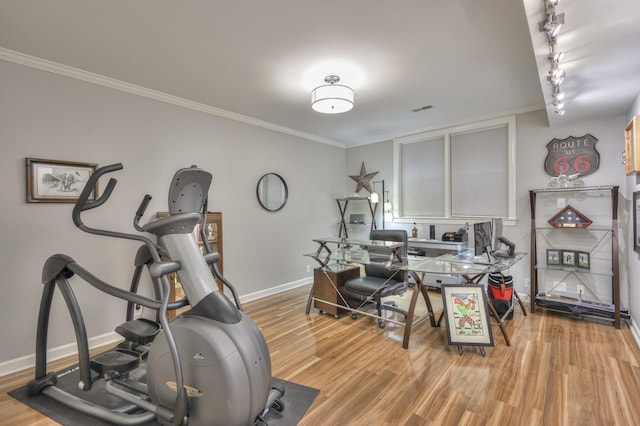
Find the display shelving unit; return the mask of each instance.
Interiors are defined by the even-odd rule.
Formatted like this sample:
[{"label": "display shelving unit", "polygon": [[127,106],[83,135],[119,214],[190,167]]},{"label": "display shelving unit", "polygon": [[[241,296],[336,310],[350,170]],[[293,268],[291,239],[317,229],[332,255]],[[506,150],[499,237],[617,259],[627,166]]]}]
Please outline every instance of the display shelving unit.
[{"label": "display shelving unit", "polygon": [[[370,199],[366,197],[347,197],[345,198],[337,198],[336,200],[340,214],[339,232],[337,237],[349,238],[348,233],[347,225],[370,225],[370,230],[377,229],[375,221],[375,215],[377,208],[377,204],[372,203]],[[364,222],[360,223],[351,223],[346,220],[346,213],[350,202],[359,202],[364,201],[367,203],[371,217],[371,222],[369,223]]]},{"label": "display shelving unit", "polygon": [[[562,312],[581,319],[591,318],[611,322],[619,330],[622,317],[628,318],[628,311],[621,307],[619,273],[618,218],[618,186],[597,186],[593,187],[550,188],[530,190],[531,226],[531,286],[530,309],[533,314],[538,309]],[[567,207],[574,212],[584,215],[589,221],[581,224],[577,222],[555,223]]]}]

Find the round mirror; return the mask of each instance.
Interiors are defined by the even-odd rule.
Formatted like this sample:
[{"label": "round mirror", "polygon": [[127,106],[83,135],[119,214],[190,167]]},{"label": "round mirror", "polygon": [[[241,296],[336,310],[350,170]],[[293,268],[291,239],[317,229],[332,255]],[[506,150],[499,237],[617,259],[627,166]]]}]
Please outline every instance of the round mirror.
[{"label": "round mirror", "polygon": [[288,198],[288,189],[286,183],[282,177],[275,173],[267,173],[260,178],[257,185],[256,192],[259,203],[264,209],[273,212],[278,211],[284,207]]}]

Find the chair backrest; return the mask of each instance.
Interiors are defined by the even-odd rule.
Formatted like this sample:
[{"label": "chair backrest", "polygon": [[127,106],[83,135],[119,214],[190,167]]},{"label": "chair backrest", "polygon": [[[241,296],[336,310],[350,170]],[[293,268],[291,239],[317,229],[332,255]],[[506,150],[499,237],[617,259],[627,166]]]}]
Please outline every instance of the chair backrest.
[{"label": "chair backrest", "polygon": [[[406,230],[372,230],[370,233],[370,240],[400,242],[405,244],[399,249],[399,253],[402,259],[402,264],[407,264],[408,236]],[[367,276],[372,276],[384,278],[391,278],[398,281],[405,281],[407,277],[406,271],[399,271],[387,268],[383,265],[377,264],[365,264],[365,272]],[[369,256],[371,262],[378,262],[387,263],[391,254],[391,250],[387,248],[369,247]]]}]

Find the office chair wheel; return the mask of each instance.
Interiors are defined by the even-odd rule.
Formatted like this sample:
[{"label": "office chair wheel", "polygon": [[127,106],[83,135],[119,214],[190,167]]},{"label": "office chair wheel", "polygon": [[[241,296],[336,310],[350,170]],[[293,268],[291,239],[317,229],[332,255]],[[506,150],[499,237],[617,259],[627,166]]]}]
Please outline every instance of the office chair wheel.
[{"label": "office chair wheel", "polygon": [[351,313],[351,318],[354,320],[358,319],[357,318],[357,314],[354,312]]},{"label": "office chair wheel", "polygon": [[380,329],[385,328],[385,321],[383,320],[378,320],[378,325]]}]

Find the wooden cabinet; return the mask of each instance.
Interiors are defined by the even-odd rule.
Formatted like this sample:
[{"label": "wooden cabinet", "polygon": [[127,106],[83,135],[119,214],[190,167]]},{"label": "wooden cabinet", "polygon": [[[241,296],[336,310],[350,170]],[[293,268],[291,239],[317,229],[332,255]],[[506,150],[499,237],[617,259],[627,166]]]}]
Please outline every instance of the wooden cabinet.
[{"label": "wooden cabinet", "polygon": [[531,313],[535,312],[537,308],[560,312],[579,318],[612,321],[616,329],[621,327],[621,318],[629,318],[628,310],[621,308],[619,275],[618,220],[617,216],[618,200],[618,186],[600,186],[596,187],[551,188],[530,191],[531,222]]},{"label": "wooden cabinet", "polygon": [[[206,228],[205,232],[208,244],[213,252],[217,252],[220,256],[220,260],[217,265],[221,274],[223,274],[223,243],[222,212],[208,212],[206,219]],[[169,277],[171,288],[170,301],[178,300],[186,296],[178,279],[177,274],[171,274]],[[198,242],[203,253],[207,252],[200,234],[200,223],[194,228],[194,236]],[[177,311],[169,311],[168,316],[170,319],[175,317],[179,313],[189,308],[185,307]],[[168,212],[157,212],[157,218],[168,216]],[[222,282],[216,279],[217,286],[222,290],[223,286]],[[162,246],[162,241],[157,242]]]},{"label": "wooden cabinet", "polygon": [[640,172],[640,115],[636,115],[628,124],[625,130],[625,150],[624,154],[625,166],[627,175]]},{"label": "wooden cabinet", "polygon": [[[324,268],[314,268],[314,294],[317,299],[321,299],[328,302],[344,306],[357,307],[360,301],[346,292],[344,285],[346,281],[360,276],[360,268],[356,266],[331,265]],[[314,300],[314,308],[332,315],[337,316],[350,311],[350,310],[337,307],[323,302],[319,300]]]}]

